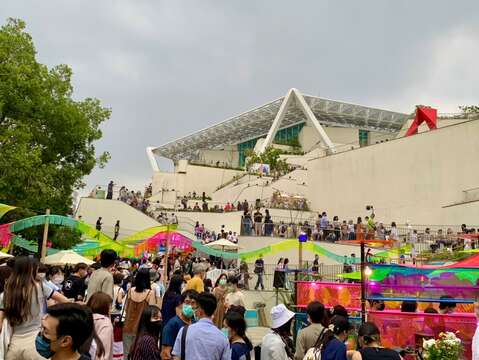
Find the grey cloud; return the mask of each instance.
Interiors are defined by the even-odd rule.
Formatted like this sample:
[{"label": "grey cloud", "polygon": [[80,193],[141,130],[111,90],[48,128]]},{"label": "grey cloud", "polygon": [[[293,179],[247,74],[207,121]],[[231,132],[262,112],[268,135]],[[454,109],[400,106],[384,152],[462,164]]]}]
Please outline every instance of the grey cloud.
[{"label": "grey cloud", "polygon": [[291,87],[296,87],[305,93],[408,112],[418,103],[433,102],[443,111],[452,111],[458,105],[472,102],[478,91],[479,73],[466,54],[477,55],[479,51],[477,41],[479,30],[477,19],[479,8],[477,1],[406,1],[218,1],[66,1],[3,0],[0,12],[0,18],[19,17],[25,19],[36,44],[40,61],[50,64],[67,63],[74,68],[75,97],[96,96],[113,109],[112,119],[103,126],[105,136],[98,144],[98,149],[111,151],[112,159],[106,169],[95,171],[87,180],[89,184],[106,183],[111,177],[120,182],[145,183],[152,174],[143,149],[149,145],[159,145],[207,126],[281,96]]}]

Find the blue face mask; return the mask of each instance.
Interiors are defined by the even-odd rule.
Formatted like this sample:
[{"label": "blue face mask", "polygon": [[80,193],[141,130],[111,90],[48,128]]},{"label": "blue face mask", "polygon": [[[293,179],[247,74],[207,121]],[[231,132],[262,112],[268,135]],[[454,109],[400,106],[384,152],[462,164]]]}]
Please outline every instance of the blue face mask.
[{"label": "blue face mask", "polygon": [[51,358],[54,354],[50,347],[51,343],[51,341],[43,336],[40,332],[36,338],[35,342],[36,350],[40,355],[47,359]]},{"label": "blue face mask", "polygon": [[226,338],[229,338],[229,332],[228,328],[222,328],[221,330],[223,334],[224,334]]},{"label": "blue face mask", "polygon": [[187,304],[184,304],[182,308],[182,312],[184,316],[190,319],[194,317],[194,311],[191,305]]}]

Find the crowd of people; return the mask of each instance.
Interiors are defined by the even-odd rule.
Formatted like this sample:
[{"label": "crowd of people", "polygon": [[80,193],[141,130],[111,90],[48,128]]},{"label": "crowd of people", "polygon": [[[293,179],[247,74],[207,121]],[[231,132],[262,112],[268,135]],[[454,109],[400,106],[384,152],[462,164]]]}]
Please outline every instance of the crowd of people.
[{"label": "crowd of people", "polygon": [[[31,256],[19,256],[0,268],[0,322],[2,329],[2,340],[0,344],[0,358],[11,359],[171,359],[186,351],[188,359],[195,358],[196,346],[202,351],[195,332],[211,334],[210,345],[217,348],[218,359],[239,359],[249,347],[245,332],[245,298],[238,285],[238,277],[221,272],[214,274],[206,263],[188,256],[182,264],[178,265],[178,257],[171,257],[172,264],[168,263],[169,280],[166,289],[161,279],[163,258],[144,258],[140,261],[118,258],[114,250],[102,250],[99,262],[91,266],[81,262],[72,268],[55,266],[47,267]],[[177,335],[184,325],[190,325],[186,339],[186,348],[182,348],[181,341]],[[225,335],[229,329],[231,343]],[[209,354],[205,352],[201,358],[207,359]],[[212,277],[205,278],[207,269]]]},{"label": "crowd of people", "polygon": [[[139,191],[135,192],[134,190],[130,191],[124,186],[122,186],[119,191],[118,201],[119,200],[143,212],[143,213],[147,213],[150,207],[150,202],[146,195],[147,195],[147,191],[143,194]],[[108,186],[107,199],[109,195],[113,193],[113,182],[110,182]],[[111,185],[111,190],[109,189]],[[150,193],[151,195],[151,190]]]},{"label": "crowd of people", "polygon": [[[368,322],[354,328],[351,324],[347,310],[341,304],[327,310],[319,301],[312,301],[306,308],[308,325],[298,332],[295,343],[292,339],[292,323],[296,314],[281,303],[271,308],[270,315],[271,330],[254,346],[247,334],[245,285],[239,272],[219,269],[206,259],[195,258],[190,254],[183,257],[173,256],[167,261],[161,257],[145,256],[139,260],[118,257],[114,250],[102,250],[98,262],[90,266],[83,263],[71,267],[45,266],[30,256],[19,256],[9,260],[6,266],[0,266],[0,322],[1,326],[0,357],[8,360],[37,359],[85,359],[108,360],[114,359],[153,360],[181,359],[194,360],[245,360],[253,358],[254,354],[262,360],[299,360],[308,359],[347,360],[401,359],[397,351],[381,347],[380,330],[374,323]],[[452,297],[443,296],[438,311],[429,307],[423,312],[447,314],[454,312],[456,305]],[[369,302],[369,309],[382,312],[386,306],[379,293]],[[264,263],[260,257],[256,262],[254,273],[259,276],[255,289],[262,287],[261,275],[264,271]],[[401,312],[417,312],[417,302],[404,301],[401,306]],[[288,267],[287,258],[277,263],[282,272]],[[165,282],[162,278],[162,273],[168,275]]]},{"label": "crowd of people", "polygon": [[205,244],[219,240],[224,239],[231,241],[233,243],[238,243],[238,236],[236,232],[229,230],[230,231],[225,230],[225,226],[223,224],[220,229],[217,233],[214,231],[210,231],[205,228],[204,224],[200,224],[198,220],[194,227],[194,232],[197,240]]},{"label": "crowd of people", "polygon": [[[476,228],[469,228],[463,223],[460,231],[455,231],[450,227],[445,230],[439,228],[434,233],[428,226],[421,233],[408,223],[400,229],[395,221],[388,225],[377,221],[375,213],[371,209],[371,213],[363,218],[358,216],[356,220],[341,220],[335,215],[331,222],[326,212],[319,214],[315,222],[310,221],[294,222],[285,223],[284,221],[274,222],[268,209],[264,209],[264,214],[258,206],[253,213],[251,209],[244,210],[241,226],[241,235],[250,236],[273,236],[285,238],[296,238],[302,233],[306,234],[309,240],[331,242],[353,240],[384,240],[403,241],[410,244],[423,243],[429,244],[434,252],[438,248],[462,246],[466,250],[474,249],[478,244],[474,239]],[[467,239],[460,238],[465,234],[471,235]]]}]

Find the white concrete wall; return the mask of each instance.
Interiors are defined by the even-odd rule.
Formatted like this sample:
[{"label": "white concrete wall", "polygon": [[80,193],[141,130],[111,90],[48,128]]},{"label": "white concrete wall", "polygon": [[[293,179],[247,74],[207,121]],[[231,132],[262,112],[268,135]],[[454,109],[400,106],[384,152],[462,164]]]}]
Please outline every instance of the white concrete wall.
[{"label": "white concrete wall", "polygon": [[184,228],[184,230],[191,232],[191,229],[184,225],[185,222],[192,223],[199,221],[200,224],[204,224],[206,229],[213,231],[217,233],[221,230],[221,226],[225,224],[225,231],[231,231],[235,232],[240,233],[242,212],[217,213],[201,212],[176,212],[180,225],[179,228]]},{"label": "white concrete wall", "polygon": [[[437,127],[439,128],[446,127],[468,121],[468,118],[464,117],[465,118],[439,118],[437,121]],[[398,139],[400,137],[404,137],[404,136],[414,120],[414,116],[413,115],[410,119],[405,122],[402,128],[397,135]],[[418,129],[418,133],[428,132],[429,128],[425,122],[420,125]]]},{"label": "white concrete wall", "polygon": [[75,217],[82,216],[82,220],[90,225],[95,226],[98,217],[102,217],[103,226],[101,230],[108,235],[112,236],[114,232],[114,227],[117,220],[120,220],[120,238],[145,229],[151,227],[160,225],[153,219],[123,202],[116,200],[110,200],[87,198],[81,198]]},{"label": "white concrete wall", "polygon": [[395,221],[403,224],[408,220],[415,224],[474,224],[479,222],[479,202],[447,208],[442,207],[462,200],[463,190],[479,186],[479,121],[472,121],[372,146],[311,161],[308,175],[310,187],[309,197],[315,210],[327,210],[330,216],[337,215],[341,218],[347,219],[366,215],[365,205],[370,204],[374,205],[378,220],[386,222]]},{"label": "white concrete wall", "polygon": [[233,177],[245,173],[242,171],[234,170],[210,167],[197,166],[189,164],[185,175],[183,194],[190,192],[196,191],[197,194],[200,194],[204,191],[207,195],[211,195],[220,185],[232,179]]},{"label": "white concrete wall", "polygon": [[[333,143],[338,144],[342,144],[357,143],[359,138],[358,137],[358,129],[348,128],[335,127],[331,127],[323,126],[324,130],[330,138]],[[311,125],[307,124],[302,129],[300,133],[298,138],[304,152],[308,152],[319,145],[320,140],[319,136],[316,131]]]},{"label": "white concrete wall", "polygon": [[155,172],[153,175],[152,187],[153,185],[153,195],[155,195],[155,201],[158,200],[158,193],[161,193],[162,189],[174,189],[174,195],[164,193],[164,196],[168,196],[168,199],[163,202],[174,203],[174,197],[184,195],[195,192],[200,196],[204,191],[208,197],[222,184],[232,179],[235,175],[239,175],[244,173],[243,171],[188,164],[181,172],[168,173],[166,172]]}]

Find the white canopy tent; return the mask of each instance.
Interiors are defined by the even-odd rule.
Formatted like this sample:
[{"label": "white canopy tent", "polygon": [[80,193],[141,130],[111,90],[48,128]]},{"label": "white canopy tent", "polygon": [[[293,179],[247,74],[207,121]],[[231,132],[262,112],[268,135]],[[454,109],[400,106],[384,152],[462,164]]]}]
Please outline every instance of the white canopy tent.
[{"label": "white canopy tent", "polygon": [[74,265],[80,263],[86,263],[87,265],[91,265],[95,262],[82,256],[71,250],[63,250],[51,255],[47,256],[44,260],[44,264],[49,265],[68,265],[66,264]]}]

